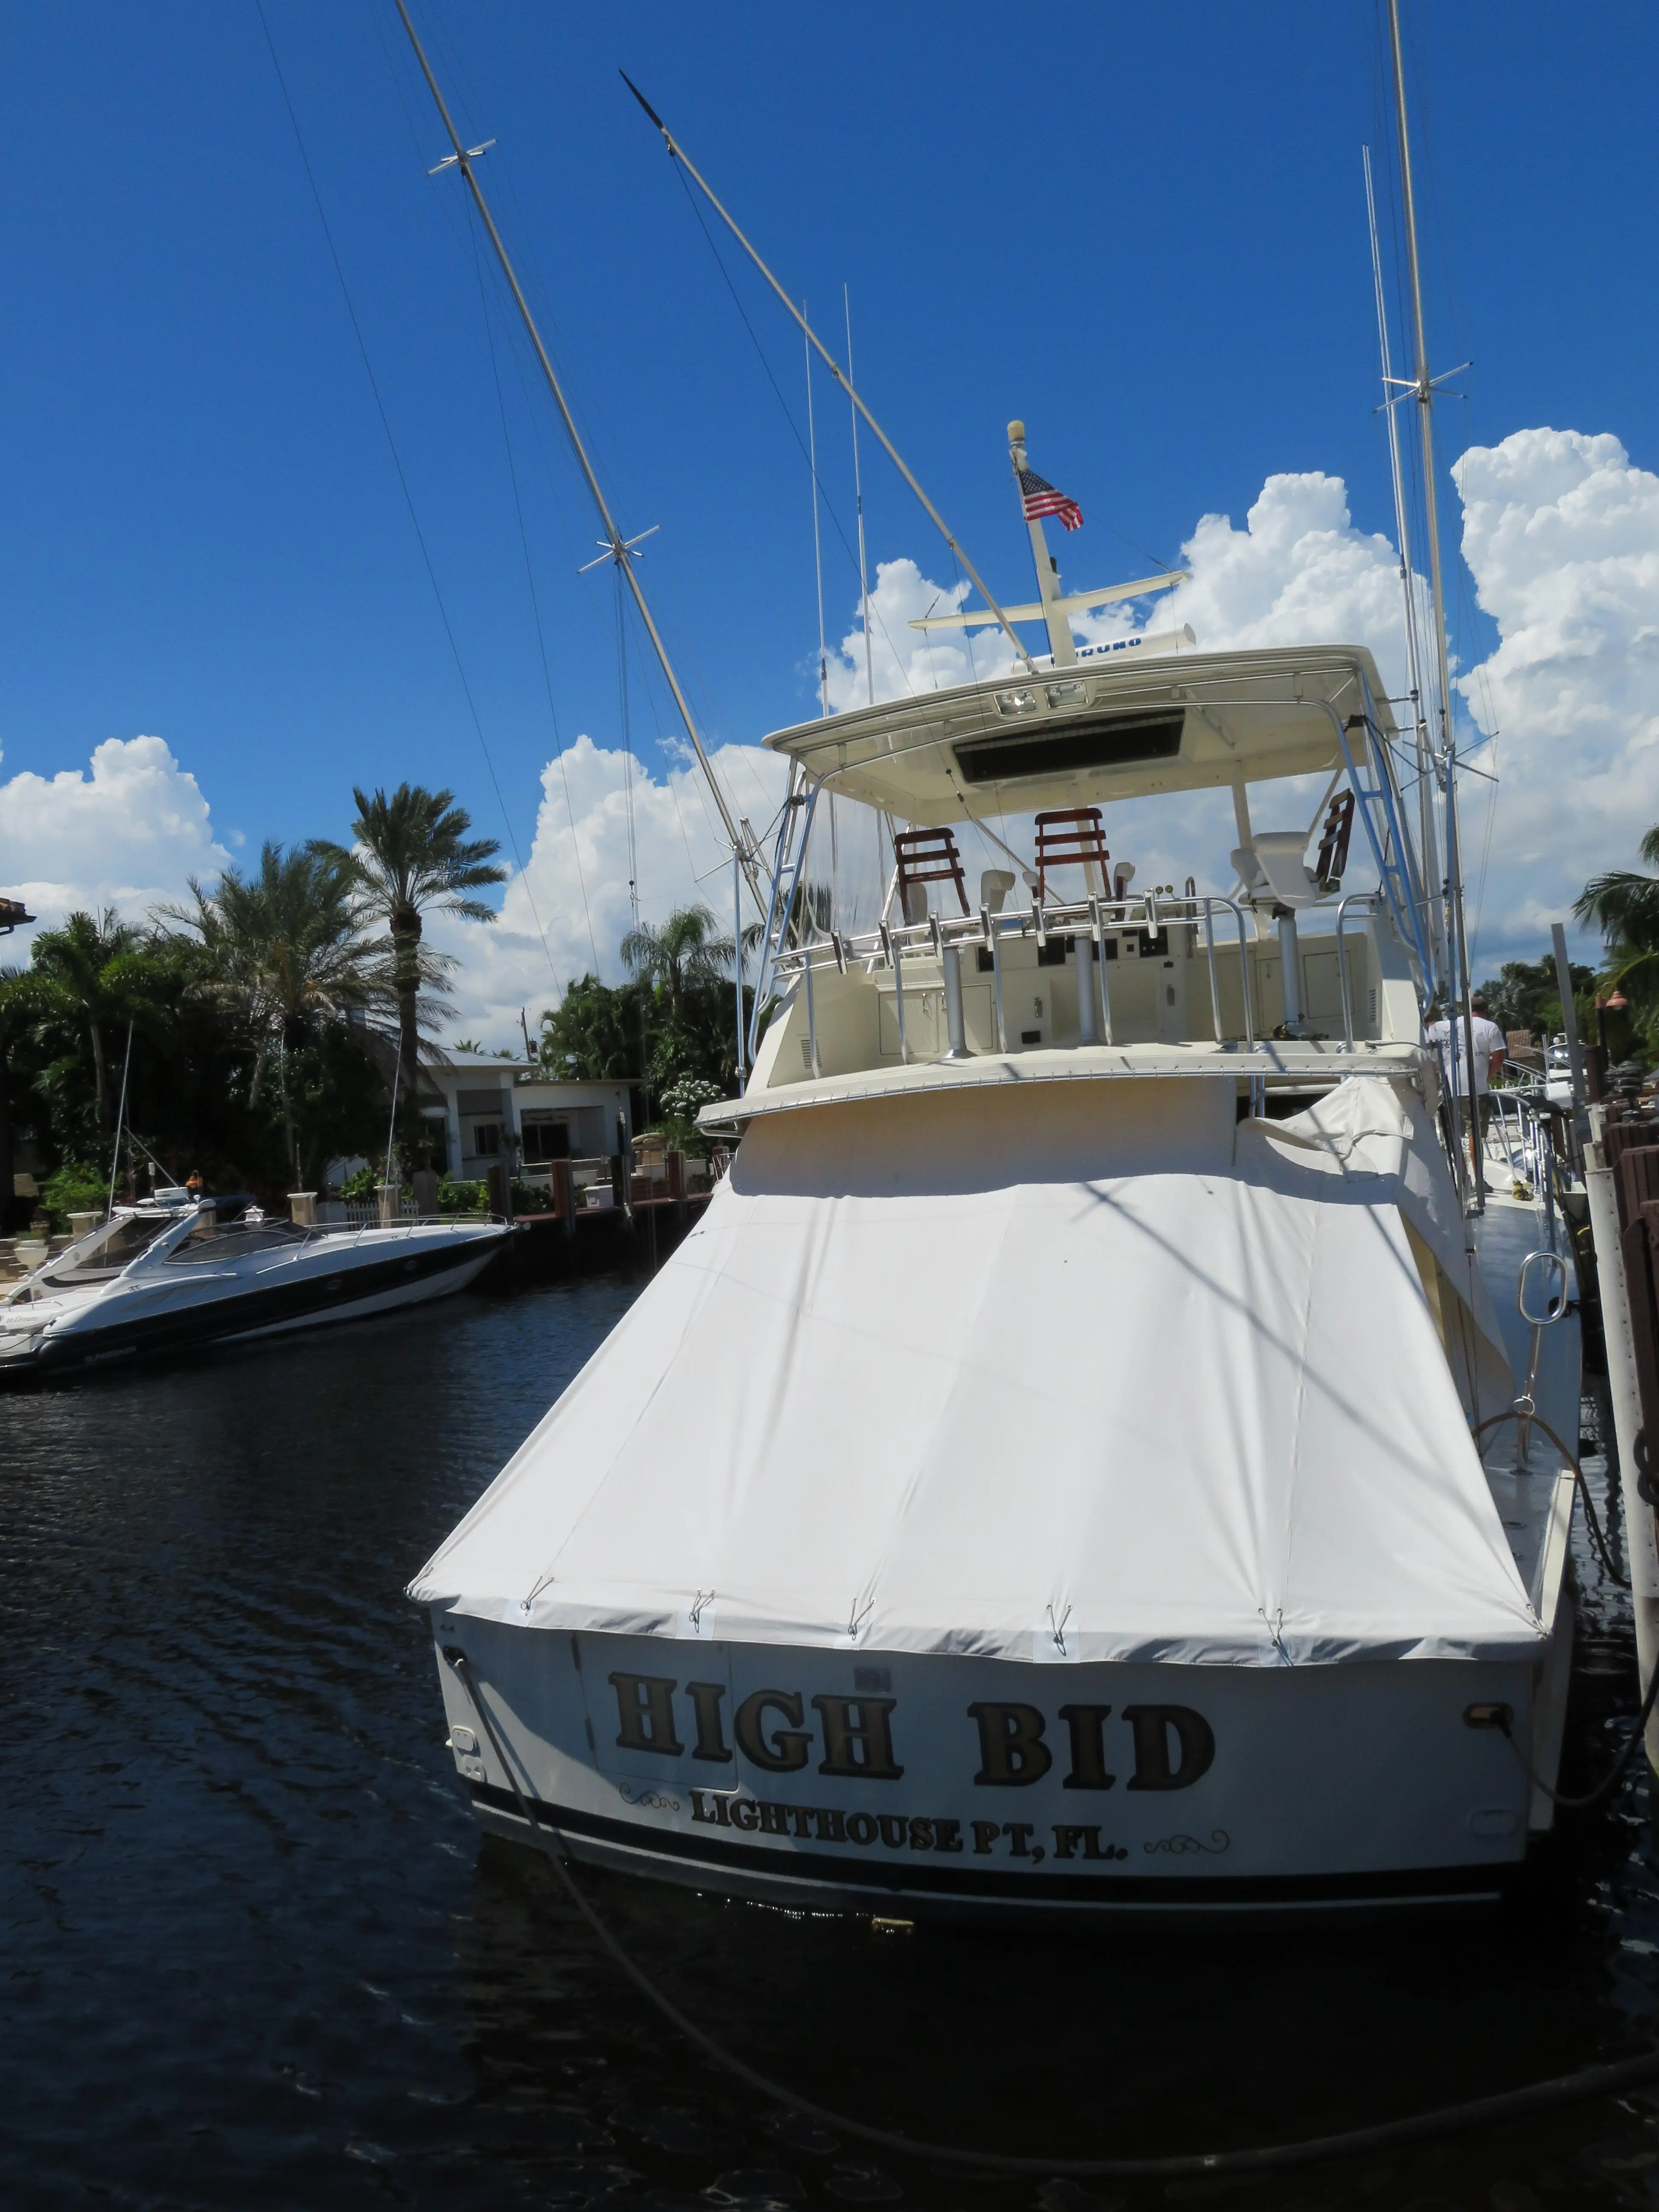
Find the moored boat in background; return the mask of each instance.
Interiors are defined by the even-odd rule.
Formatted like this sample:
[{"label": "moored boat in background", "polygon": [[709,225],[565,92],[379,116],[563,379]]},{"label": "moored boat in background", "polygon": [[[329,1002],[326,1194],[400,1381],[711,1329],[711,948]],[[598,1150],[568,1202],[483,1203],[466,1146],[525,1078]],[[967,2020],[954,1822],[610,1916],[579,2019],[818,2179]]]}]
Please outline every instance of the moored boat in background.
[{"label": "moored boat in background", "polygon": [[477,1279],[512,1232],[494,1221],[410,1221],[362,1229],[309,1227],[269,1218],[244,1200],[234,1218],[221,1219],[217,1203],[165,1188],[146,1201],[122,1206],[0,1298],[0,1380],[59,1374],[112,1361],[190,1352],[210,1344],[337,1323],[447,1296]]}]

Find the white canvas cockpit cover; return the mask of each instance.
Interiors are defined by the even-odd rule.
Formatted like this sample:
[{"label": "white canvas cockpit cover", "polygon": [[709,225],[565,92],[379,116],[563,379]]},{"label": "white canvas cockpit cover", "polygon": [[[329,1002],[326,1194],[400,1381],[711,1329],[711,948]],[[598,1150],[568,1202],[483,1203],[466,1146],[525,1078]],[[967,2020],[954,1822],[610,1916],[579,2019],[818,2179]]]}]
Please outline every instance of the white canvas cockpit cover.
[{"label": "white canvas cockpit cover", "polygon": [[755,1123],[705,1216],[410,1589],[422,1603],[526,1626],[1042,1661],[1133,1660],[1270,1666],[1389,1657],[1534,1657],[1542,1640],[1492,1504],[1404,1226],[1449,1252],[1444,1168],[1387,1081],[1359,1080],[1296,1123],[1236,1127],[1233,1081],[1195,1079],[1045,1085],[809,1109]]}]

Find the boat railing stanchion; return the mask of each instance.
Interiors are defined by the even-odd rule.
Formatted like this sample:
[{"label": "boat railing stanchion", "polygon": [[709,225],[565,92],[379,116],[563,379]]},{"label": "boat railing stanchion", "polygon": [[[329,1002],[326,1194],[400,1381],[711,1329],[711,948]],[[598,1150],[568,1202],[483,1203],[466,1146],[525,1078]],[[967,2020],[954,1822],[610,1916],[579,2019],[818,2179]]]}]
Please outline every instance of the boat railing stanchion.
[{"label": "boat railing stanchion", "polygon": [[802,948],[802,960],[807,1009],[809,1053],[811,1077],[816,1080],[821,1077],[821,1068],[816,1036],[814,989],[812,977],[812,948],[810,943]]},{"label": "boat railing stanchion", "polygon": [[1255,1041],[1251,1001],[1248,947],[1243,911],[1232,898],[1223,896],[1212,902],[1228,908],[1234,919],[1237,933],[1241,985],[1242,1015],[1245,1045],[1254,1051]]},{"label": "boat railing stanchion", "polygon": [[981,910],[981,928],[992,957],[994,1006],[995,1020],[997,1047],[1000,1053],[1006,1054],[1008,1048],[1004,1007],[1000,949],[1000,931],[997,926],[1000,917],[993,917],[987,905],[982,905]]},{"label": "boat railing stanchion", "polygon": [[1076,932],[1073,940],[1079,1019],[1079,1046],[1090,1047],[1099,1042],[1097,1010],[1095,990],[1095,963],[1092,938],[1088,929]]},{"label": "boat railing stanchion", "polygon": [[883,948],[891,963],[895,981],[895,1006],[899,1042],[899,1054],[902,1065],[908,1065],[910,1058],[907,1041],[902,969],[902,946],[890,927],[884,921],[878,926]]},{"label": "boat railing stanchion", "polygon": [[937,915],[930,918],[934,948],[940,964],[946,1017],[948,1042],[945,1058],[950,1060],[965,1060],[969,1054],[965,1032],[965,1014],[958,946],[945,942],[942,923]]},{"label": "boat railing stanchion", "polygon": [[1336,913],[1334,939],[1346,1048],[1352,1053],[1355,1047],[1351,993],[1346,958],[1344,928],[1347,908],[1356,900],[1369,900],[1371,895],[1367,892],[1352,892],[1344,896],[1339,903]]},{"label": "boat railing stanchion", "polygon": [[1206,896],[1203,902],[1203,921],[1209,985],[1215,1038],[1218,1046],[1224,1042],[1219,997],[1214,936],[1212,901]]},{"label": "boat railing stanchion", "polygon": [[1097,975],[1102,1018],[1101,1041],[1109,1047],[1114,1042],[1113,1023],[1104,947],[1101,900],[1092,896],[1090,901],[1091,995],[1092,1000],[1094,979]]}]

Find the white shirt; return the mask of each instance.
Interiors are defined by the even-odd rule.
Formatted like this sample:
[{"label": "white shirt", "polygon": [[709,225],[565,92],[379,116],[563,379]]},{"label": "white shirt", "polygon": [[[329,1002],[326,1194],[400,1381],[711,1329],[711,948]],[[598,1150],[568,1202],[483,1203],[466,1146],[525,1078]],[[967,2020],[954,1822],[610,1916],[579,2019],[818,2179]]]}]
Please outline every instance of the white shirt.
[{"label": "white shirt", "polygon": [[[1439,1054],[1443,1078],[1449,1090],[1453,1080],[1447,1048],[1449,1035],[1455,1035],[1456,1089],[1460,1097],[1468,1096],[1466,1031],[1461,1013],[1452,1019],[1443,1018],[1429,1026],[1426,1036]],[[1479,1096],[1490,1091],[1490,1070],[1492,1055],[1507,1051],[1507,1041],[1504,1031],[1488,1018],[1474,1014],[1472,1024],[1475,1064],[1474,1091]]]}]

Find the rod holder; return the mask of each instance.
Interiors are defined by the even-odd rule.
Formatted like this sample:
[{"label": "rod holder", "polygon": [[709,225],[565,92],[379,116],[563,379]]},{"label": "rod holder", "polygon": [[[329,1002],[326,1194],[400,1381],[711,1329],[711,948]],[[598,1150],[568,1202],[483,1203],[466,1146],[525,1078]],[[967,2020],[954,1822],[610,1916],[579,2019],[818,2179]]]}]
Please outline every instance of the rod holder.
[{"label": "rod holder", "polygon": [[1281,908],[1277,917],[1284,1008],[1284,1024],[1286,1034],[1294,1036],[1300,1033],[1304,1024],[1300,1000],[1299,943],[1295,912]]},{"label": "rod holder", "polygon": [[1079,1039],[1080,1047],[1093,1046],[1100,1042],[1095,985],[1096,966],[1093,940],[1090,933],[1078,935],[1075,943],[1076,963],[1075,967],[1079,1017]]},{"label": "rod holder", "polygon": [[948,1061],[962,1060],[970,1056],[965,1033],[965,1015],[959,951],[954,944],[942,947],[941,961],[949,1044],[943,1057]]}]

